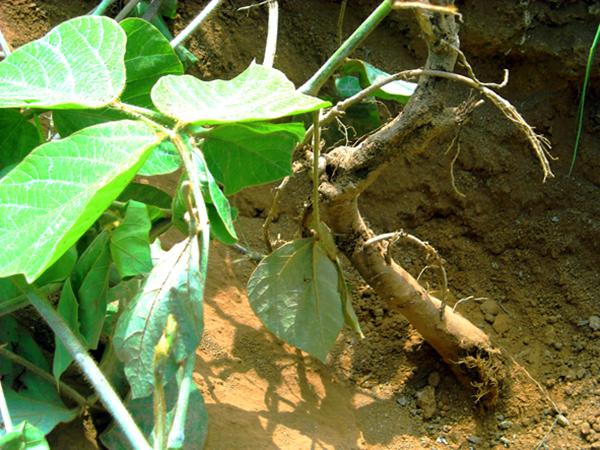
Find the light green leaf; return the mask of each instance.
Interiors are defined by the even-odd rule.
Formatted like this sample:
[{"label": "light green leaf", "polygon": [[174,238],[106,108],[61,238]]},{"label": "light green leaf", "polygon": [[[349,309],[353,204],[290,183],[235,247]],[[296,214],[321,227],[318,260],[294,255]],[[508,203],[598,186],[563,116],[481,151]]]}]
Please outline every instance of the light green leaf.
[{"label": "light green leaf", "polygon": [[161,78],[153,88],[151,94],[154,105],[163,113],[183,123],[206,124],[217,124],[266,120],[295,115],[316,110],[330,106],[329,102],[300,93],[281,71],[253,63],[244,72],[231,80],[203,81],[189,75],[170,75]]},{"label": "light green leaf", "polygon": [[[199,247],[197,236],[177,244],[171,248],[151,271],[138,298],[131,302],[118,320],[113,340],[118,357],[124,362],[126,375],[131,386],[132,398],[140,398],[150,395],[153,391],[154,376],[153,363],[155,348],[165,328],[168,315],[172,313],[177,323],[177,332],[173,352],[175,361],[180,362],[193,353],[200,341],[203,326],[202,315],[202,302],[204,278],[199,270]],[[175,367],[171,364],[169,369],[172,373]]]},{"label": "light green leaf", "polygon": [[296,145],[304,137],[304,126],[299,123],[280,124],[258,123],[251,124],[228,125],[215,128],[206,134],[202,148],[209,169],[216,179],[224,185],[225,195],[231,195],[249,186],[262,184],[277,180],[291,174],[292,169],[291,165],[293,151]]},{"label": "light green leaf", "polygon": [[324,361],[328,352],[334,344],[344,322],[339,289],[337,268],[314,238],[307,238],[287,243],[262,260],[250,278],[248,284],[248,295],[251,306],[266,327],[279,338],[295,346]]},{"label": "light green leaf", "polygon": [[[344,75],[354,74],[358,74],[362,88],[366,88],[391,75],[364,61],[356,59],[352,59],[345,63],[341,70]],[[393,100],[405,104],[416,89],[418,84],[401,80],[396,80],[385,85],[375,92],[373,96],[388,100]]]},{"label": "light green leaf", "polygon": [[348,98],[356,94],[362,90],[358,77],[353,76],[345,76],[339,77],[335,79],[335,85],[337,96],[342,99]]},{"label": "light green leaf", "polygon": [[146,162],[139,171],[138,174],[142,176],[152,176],[168,174],[174,172],[179,169],[182,163],[175,146],[169,141],[163,141],[154,149]]},{"label": "light green leaf", "polygon": [[[233,223],[230,203],[217,184],[213,176],[207,166],[203,155],[197,151],[192,152],[192,158],[198,172],[199,179],[199,183],[204,187],[203,191],[208,191],[208,198],[206,201],[212,205],[227,233],[234,242],[237,241],[237,235]],[[205,197],[207,196],[203,193]]]},{"label": "light green leaf", "polygon": [[0,169],[18,163],[34,148],[40,144],[40,137],[36,127],[25,119],[18,111],[9,109],[2,109],[0,112]]},{"label": "light green leaf", "polygon": [[144,107],[152,107],[152,101],[150,97],[150,92],[153,86],[162,76],[170,74],[183,74],[184,70],[181,62],[169,42],[156,27],[144,20],[136,18],[127,18],[120,23],[127,36],[127,44],[125,58],[127,81],[126,87],[121,97],[122,101]]},{"label": "light green leaf", "polygon": [[11,414],[11,418],[15,422],[27,421],[38,429],[45,435],[60,423],[67,422],[74,420],[78,413],[77,409],[68,409],[59,400],[58,403],[49,399],[28,397],[14,391],[12,388],[4,388],[8,408]]},{"label": "light green leaf", "polygon": [[107,105],[118,98],[124,88],[126,79],[125,66],[123,61],[126,43],[125,33],[113,19],[97,16],[83,16],[62,23],[50,31],[45,37],[20,47],[0,63],[0,108],[15,108],[28,107],[62,109],[100,108]]},{"label": "light green leaf", "polygon": [[111,267],[111,256],[108,241],[108,233],[102,232],[86,250],[77,264],[73,274],[73,287],[79,301],[79,314],[81,334],[90,349],[96,349],[103,327],[107,306],[107,297]]},{"label": "light green leaf", "polygon": [[[212,237],[227,245],[234,245],[238,240],[237,236],[230,233],[230,226],[225,224],[215,206],[211,204],[206,204],[210,227],[210,232]],[[232,225],[237,213],[236,208],[231,207],[231,215]]]},{"label": "light green leaf", "polygon": [[0,439],[0,448],[4,450],[51,450],[42,432],[34,426],[25,421],[23,421],[15,427],[11,433],[4,434]]},{"label": "light green leaf", "polygon": [[[77,299],[73,291],[70,278],[63,284],[63,287],[57,308],[58,313],[65,321],[73,332],[80,338],[79,327],[79,315],[78,311],[79,307]],[[63,373],[69,366],[73,360],[71,356],[58,337],[55,336],[55,348],[52,371],[55,378],[58,381]]]},{"label": "light green leaf", "polygon": [[[186,435],[182,450],[200,450],[204,448],[208,430],[208,415],[203,397],[197,387],[193,385],[190,390],[189,408],[185,424],[185,431]],[[146,397],[127,401],[126,405],[144,434],[152,444],[154,422],[153,407],[153,397]],[[129,441],[114,422],[100,437],[101,443],[110,450],[130,450]],[[177,385],[171,381],[165,388],[165,394],[167,406],[167,430],[171,427],[177,396]]]},{"label": "light green leaf", "polygon": [[0,258],[0,278],[20,273],[24,274],[28,282],[32,282],[73,245],[129,183],[159,139],[149,127],[142,122],[123,121],[98,125],[84,130],[63,140],[50,142],[37,148],[20,164],[0,180],[0,247],[2,251]]},{"label": "light green leaf", "polygon": [[152,268],[152,263],[150,250],[149,233],[151,228],[151,224],[145,204],[132,200],[128,204],[124,219],[120,225],[113,231],[110,244],[111,254],[121,278],[125,278],[138,275],[147,274]]}]

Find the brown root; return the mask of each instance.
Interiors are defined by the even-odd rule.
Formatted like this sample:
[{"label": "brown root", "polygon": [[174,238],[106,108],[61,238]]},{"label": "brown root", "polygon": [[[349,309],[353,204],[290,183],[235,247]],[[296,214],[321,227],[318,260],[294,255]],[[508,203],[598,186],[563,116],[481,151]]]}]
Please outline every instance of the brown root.
[{"label": "brown root", "polygon": [[476,347],[466,351],[464,356],[450,366],[458,377],[467,379],[474,390],[475,402],[487,408],[492,408],[497,404],[501,393],[508,378],[508,361],[499,350],[494,348],[486,349]]}]

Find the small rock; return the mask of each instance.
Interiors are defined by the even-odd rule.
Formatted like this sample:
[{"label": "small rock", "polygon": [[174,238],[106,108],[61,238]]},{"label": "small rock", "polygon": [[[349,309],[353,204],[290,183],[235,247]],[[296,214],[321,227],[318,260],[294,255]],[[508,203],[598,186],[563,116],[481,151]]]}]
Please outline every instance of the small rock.
[{"label": "small rock", "polygon": [[599,331],[600,329],[600,316],[593,315],[589,317],[588,322],[588,326],[594,331]]},{"label": "small rock", "polygon": [[500,311],[498,304],[493,300],[489,299],[485,300],[480,306],[480,311],[485,315],[497,316]]},{"label": "small rock", "polygon": [[495,316],[494,316],[490,314],[486,314],[484,317],[485,321],[489,323],[489,324],[493,324],[494,320],[495,320]]},{"label": "small rock", "polygon": [[467,441],[472,444],[477,445],[478,445],[482,443],[482,439],[481,438],[477,436],[472,435],[467,437]]},{"label": "small rock", "polygon": [[427,386],[417,393],[417,405],[422,411],[424,419],[429,419],[433,417],[436,413],[436,409],[435,388],[432,386]]},{"label": "small rock", "polygon": [[508,429],[513,425],[512,421],[508,420],[502,420],[498,425],[499,428],[503,430],[507,430]]},{"label": "small rock", "polygon": [[507,448],[510,446],[510,442],[507,438],[503,437],[500,437],[499,440],[502,445]]},{"label": "small rock", "polygon": [[592,430],[590,424],[586,421],[584,421],[581,426],[580,431],[582,435],[586,436],[590,434]]},{"label": "small rock", "polygon": [[408,405],[409,403],[409,399],[405,396],[400,396],[396,398],[396,402],[399,406],[404,407]]},{"label": "small rock", "polygon": [[439,372],[435,371],[429,374],[428,378],[428,382],[429,386],[436,387],[439,385],[441,378]]},{"label": "small rock", "polygon": [[493,326],[494,330],[499,334],[503,334],[509,330],[511,326],[512,323],[510,319],[507,314],[501,313],[496,316]]},{"label": "small rock", "polygon": [[445,437],[441,436],[439,436],[438,438],[437,436],[436,443],[447,445],[449,444],[447,439]]},{"label": "small rock", "polygon": [[570,426],[569,425],[570,423],[568,419],[562,414],[558,414],[556,418],[558,424],[564,427]]},{"label": "small rock", "polygon": [[562,348],[562,343],[557,341],[554,341],[552,344],[555,350],[560,351]]},{"label": "small rock", "polygon": [[600,440],[591,444],[590,449],[593,450],[600,450]]}]

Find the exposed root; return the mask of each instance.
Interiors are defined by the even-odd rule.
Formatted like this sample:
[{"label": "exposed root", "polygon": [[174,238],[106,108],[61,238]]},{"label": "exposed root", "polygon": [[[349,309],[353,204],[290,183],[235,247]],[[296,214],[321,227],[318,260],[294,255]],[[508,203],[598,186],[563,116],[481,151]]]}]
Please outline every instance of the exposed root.
[{"label": "exposed root", "polygon": [[499,349],[495,349],[471,348],[465,352],[464,356],[456,362],[453,368],[458,377],[462,380],[468,379],[470,384],[475,390],[475,403],[483,405],[486,408],[492,408],[497,404],[508,374],[507,369],[509,361],[503,357]]}]

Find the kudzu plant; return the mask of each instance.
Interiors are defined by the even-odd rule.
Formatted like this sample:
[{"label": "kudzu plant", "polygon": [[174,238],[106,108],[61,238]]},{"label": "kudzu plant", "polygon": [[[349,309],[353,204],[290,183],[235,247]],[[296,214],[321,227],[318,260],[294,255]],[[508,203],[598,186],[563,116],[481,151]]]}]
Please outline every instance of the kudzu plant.
[{"label": "kudzu plant", "polygon": [[[234,79],[207,82],[185,74],[181,61],[163,34],[148,22],[134,17],[118,23],[107,17],[87,16],[66,21],[38,40],[22,46],[0,63],[0,358],[2,424],[0,446],[20,445],[24,448],[48,448],[43,437],[59,423],[72,420],[85,409],[98,408],[97,398],[116,421],[100,438],[107,448],[168,449],[203,446],[208,422],[202,396],[192,381],[195,355],[203,330],[203,298],[211,237],[229,245],[236,242],[235,213],[227,197],[249,186],[271,182],[290,175],[293,151],[305,138],[305,125],[297,118],[332,105],[327,101],[299,92],[281,71],[254,63]],[[312,236],[285,244],[263,260],[249,282],[250,305],[275,335],[323,360],[345,323],[360,332],[337,256],[333,238],[316,213]],[[51,360],[15,313],[31,305],[55,333],[55,348]],[[149,177],[171,173],[183,168],[175,196],[136,180],[136,175]],[[97,393],[87,398],[68,385],[62,377],[75,361]],[[165,252],[161,247],[159,236],[174,225],[188,237]],[[373,66],[367,66],[361,82],[369,84]],[[353,65],[345,76],[365,69]]]}]

